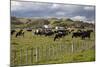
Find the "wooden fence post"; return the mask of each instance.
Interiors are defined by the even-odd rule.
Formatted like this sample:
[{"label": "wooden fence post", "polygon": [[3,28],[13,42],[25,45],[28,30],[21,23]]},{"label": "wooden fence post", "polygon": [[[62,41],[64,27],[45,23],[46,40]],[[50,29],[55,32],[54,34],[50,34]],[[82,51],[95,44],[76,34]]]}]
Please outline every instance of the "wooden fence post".
[{"label": "wooden fence post", "polygon": [[36,60],[36,64],[38,61],[38,48],[36,48],[35,52],[36,50],[36,58],[35,56]]},{"label": "wooden fence post", "polygon": [[20,65],[22,65],[22,48],[20,51]]},{"label": "wooden fence post", "polygon": [[33,64],[33,48],[31,48],[31,64]]},{"label": "wooden fence post", "polygon": [[28,64],[28,47],[26,50],[26,64]]},{"label": "wooden fence post", "polygon": [[17,64],[16,63],[16,49],[14,52],[14,58],[13,65]]},{"label": "wooden fence post", "polygon": [[49,51],[50,59],[51,60],[52,60],[53,54],[52,46],[50,46],[49,49],[50,53]]},{"label": "wooden fence post", "polygon": [[48,53],[49,55],[48,51],[48,47],[46,45],[46,57],[45,57],[47,62],[48,59]]},{"label": "wooden fence post", "polygon": [[51,58],[51,48],[52,47],[48,46],[46,48],[46,56],[47,60],[50,60]]},{"label": "wooden fence post", "polygon": [[71,48],[72,54],[74,51],[74,44],[72,43]]},{"label": "wooden fence post", "polygon": [[41,59],[44,59],[44,55],[43,52],[44,54],[43,50],[43,46],[41,46],[41,50],[42,48],[41,53],[42,51],[41,55]]},{"label": "wooden fence post", "polygon": [[56,59],[57,55],[56,57],[57,53],[57,49],[55,44],[54,53],[54,59]]},{"label": "wooden fence post", "polygon": [[51,58],[51,54],[50,50],[51,52],[50,48],[51,48],[49,45],[48,49],[48,53],[49,51],[48,56],[49,57],[48,60],[52,59]]},{"label": "wooden fence post", "polygon": [[56,45],[56,58],[55,56],[56,60],[58,56],[58,45]]},{"label": "wooden fence post", "polygon": [[59,47],[60,45],[60,51],[62,57],[62,53],[61,52],[62,52],[62,48],[60,44]]},{"label": "wooden fence post", "polygon": [[53,53],[52,54],[54,60],[54,55],[55,51],[54,53],[54,47],[52,47],[52,51]]}]

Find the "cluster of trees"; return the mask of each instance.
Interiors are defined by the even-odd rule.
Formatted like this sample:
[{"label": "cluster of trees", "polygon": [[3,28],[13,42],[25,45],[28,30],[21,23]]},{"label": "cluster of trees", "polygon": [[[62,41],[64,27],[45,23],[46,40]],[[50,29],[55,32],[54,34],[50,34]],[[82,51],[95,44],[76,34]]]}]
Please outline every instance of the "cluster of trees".
[{"label": "cluster of trees", "polygon": [[24,21],[18,20],[22,18],[11,17],[11,25],[14,27],[18,26],[21,27],[30,27],[35,28],[40,27],[44,25],[51,25],[53,27],[57,26],[70,27],[92,27],[96,26],[92,23],[88,23],[81,21],[73,21],[72,19],[68,18],[60,18],[62,19],[54,18],[46,18],[48,19],[40,18],[35,18],[37,19],[31,18],[23,18],[27,20]]},{"label": "cluster of trees", "polygon": [[11,24],[16,25],[24,24],[19,20],[19,19],[15,17],[11,17]]}]

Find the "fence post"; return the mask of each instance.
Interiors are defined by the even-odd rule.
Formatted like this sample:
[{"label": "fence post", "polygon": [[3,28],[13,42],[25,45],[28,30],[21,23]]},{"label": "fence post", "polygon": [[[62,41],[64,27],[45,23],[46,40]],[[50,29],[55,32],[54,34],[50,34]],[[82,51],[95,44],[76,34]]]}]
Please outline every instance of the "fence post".
[{"label": "fence post", "polygon": [[58,43],[56,46],[56,60],[58,57]]},{"label": "fence post", "polygon": [[14,52],[14,58],[13,65],[17,64],[16,63],[16,49]]},{"label": "fence post", "polygon": [[28,47],[26,50],[26,64],[28,64]]},{"label": "fence post", "polygon": [[33,65],[33,48],[31,48],[31,62]]},{"label": "fence post", "polygon": [[45,57],[47,62],[48,59],[48,55],[47,57],[48,53],[49,55],[48,51],[48,47],[46,46],[46,57]]},{"label": "fence post", "polygon": [[50,45],[49,49],[49,53],[50,59],[48,60],[52,60],[52,56],[53,58],[52,53],[52,47]]},{"label": "fence post", "polygon": [[20,65],[22,65],[22,48],[20,51]]},{"label": "fence post", "polygon": [[62,57],[62,52],[61,54],[62,50],[61,44],[60,46],[59,44],[60,48],[60,53]]},{"label": "fence post", "polygon": [[48,49],[48,53],[49,51],[48,56],[49,57],[48,60],[52,59],[51,58],[51,54],[50,50],[51,52],[50,48],[51,48],[49,45]]},{"label": "fence post", "polygon": [[44,54],[43,50],[43,46],[41,46],[41,50],[42,48],[41,53],[41,59],[44,59],[44,55],[43,52]]},{"label": "fence post", "polygon": [[54,60],[54,47],[52,45],[52,56]]},{"label": "fence post", "polygon": [[54,59],[56,59],[56,47],[57,46],[53,47]]},{"label": "fence post", "polygon": [[51,54],[52,56],[51,51],[51,47],[50,45],[48,49],[49,51],[49,59],[48,57],[49,61],[52,57]]},{"label": "fence post", "polygon": [[83,50],[85,45],[84,44],[84,40],[82,43],[82,50]]},{"label": "fence post", "polygon": [[72,43],[71,48],[73,50],[71,50],[73,54],[74,50],[74,44]]},{"label": "fence post", "polygon": [[36,57],[36,62],[38,62],[38,48],[36,48],[36,56],[35,59]]}]

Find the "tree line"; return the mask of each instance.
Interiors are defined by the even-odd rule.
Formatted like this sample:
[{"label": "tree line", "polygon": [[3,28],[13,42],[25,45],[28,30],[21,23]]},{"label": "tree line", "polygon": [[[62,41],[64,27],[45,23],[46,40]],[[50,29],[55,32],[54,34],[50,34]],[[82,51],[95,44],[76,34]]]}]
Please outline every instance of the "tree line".
[{"label": "tree line", "polygon": [[83,21],[75,21],[69,18],[59,18],[61,19],[57,18],[19,18],[12,16],[11,19],[11,26],[14,27],[27,27],[25,28],[30,27],[35,28],[42,27],[44,25],[51,25],[53,27],[57,26],[68,27],[77,27],[82,28],[86,27],[90,28],[94,28],[96,26],[92,23],[88,23]]}]

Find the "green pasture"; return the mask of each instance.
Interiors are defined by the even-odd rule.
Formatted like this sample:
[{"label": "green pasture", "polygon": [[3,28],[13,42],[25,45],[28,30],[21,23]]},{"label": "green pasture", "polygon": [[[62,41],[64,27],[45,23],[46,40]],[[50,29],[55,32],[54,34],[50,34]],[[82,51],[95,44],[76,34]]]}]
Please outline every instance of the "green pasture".
[{"label": "green pasture", "polygon": [[[94,32],[91,34],[91,38],[90,39],[85,39],[85,40],[83,40],[81,38],[71,38],[72,34],[70,34],[64,37],[65,38],[57,39],[56,41],[53,41],[54,35],[53,36],[47,36],[46,38],[45,36],[37,36],[37,35],[33,35],[32,32],[27,32],[27,31],[25,31],[25,36],[23,37],[22,36],[18,36],[17,38],[15,36],[16,33],[14,35],[11,36],[11,64],[15,64],[15,65],[30,65],[30,64],[36,65],[36,64],[54,64],[54,63],[57,63],[58,64],[58,63],[72,63],[73,62],[95,61],[95,48],[94,47],[91,47],[91,43],[93,45],[95,44],[95,36],[94,36]],[[31,51],[30,50],[28,51],[28,59],[26,63],[26,59],[25,56],[27,56],[25,55],[26,54],[26,51],[28,49],[34,48],[35,49],[35,48],[41,48],[41,49],[39,49],[40,55],[39,56],[38,62],[35,62],[35,59],[32,60],[32,62],[31,62],[31,57],[30,56],[31,55]],[[17,58],[15,58],[16,61],[15,61],[15,63],[13,61],[14,60],[13,57],[14,57],[13,50],[21,50],[22,49],[23,50],[23,53],[22,53],[22,58],[23,59],[22,62],[20,61],[20,52],[17,53]],[[81,45],[81,42],[87,43],[89,47],[90,46],[91,48],[84,50],[84,51],[81,51],[81,48],[80,49],[77,49]],[[70,53],[70,50],[71,48],[67,46],[70,46],[72,43],[75,43],[75,49],[73,49],[79,51],[80,52]],[[50,55],[48,54],[49,52],[47,54],[45,57],[46,51],[48,51],[49,47],[52,47],[57,50],[55,50],[55,53],[52,53],[52,51],[51,52]],[[56,47],[59,47],[59,45],[64,46],[62,47],[62,51],[59,50],[59,48]],[[86,47],[84,47],[84,49],[86,48],[88,48],[87,46]],[[33,53],[36,53],[33,51]],[[56,56],[53,56],[55,54]],[[68,47],[66,48],[66,46]],[[55,53],[57,53],[56,55]],[[42,57],[40,55],[42,55]],[[35,58],[35,56],[33,58]],[[51,49],[52,50],[52,48]],[[53,55],[52,55],[53,54]],[[27,64],[26,64],[27,63]]]}]

